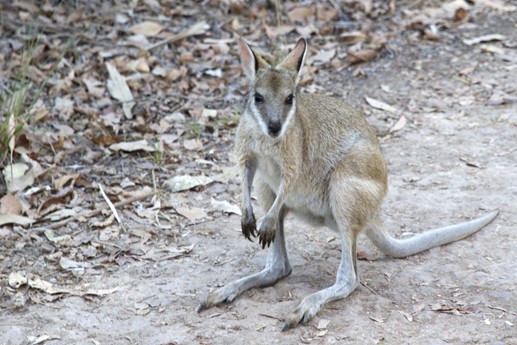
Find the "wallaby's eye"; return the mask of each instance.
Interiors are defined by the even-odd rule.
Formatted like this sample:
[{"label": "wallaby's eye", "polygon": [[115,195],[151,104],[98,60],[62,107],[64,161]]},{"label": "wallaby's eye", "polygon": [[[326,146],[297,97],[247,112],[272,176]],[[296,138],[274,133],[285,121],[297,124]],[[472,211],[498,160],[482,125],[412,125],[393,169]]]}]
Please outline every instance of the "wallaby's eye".
[{"label": "wallaby's eye", "polygon": [[285,103],[288,104],[292,104],[293,102],[293,95],[291,94],[287,96],[285,100]]},{"label": "wallaby's eye", "polygon": [[264,97],[260,94],[259,93],[255,93],[254,97],[255,101],[255,102],[259,103],[264,101]]}]

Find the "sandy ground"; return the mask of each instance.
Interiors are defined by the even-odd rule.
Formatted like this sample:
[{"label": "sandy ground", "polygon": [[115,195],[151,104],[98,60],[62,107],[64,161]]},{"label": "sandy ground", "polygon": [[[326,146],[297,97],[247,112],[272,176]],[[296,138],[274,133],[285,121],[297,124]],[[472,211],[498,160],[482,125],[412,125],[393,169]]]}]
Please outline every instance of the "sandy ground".
[{"label": "sandy ground", "polygon": [[[451,32],[445,42],[416,42],[406,37],[396,38],[395,52],[363,67],[369,78],[352,78],[349,71],[322,71],[315,80],[318,85],[366,111],[368,119],[381,133],[391,127],[401,114],[407,118],[407,126],[382,141],[390,172],[390,192],[384,204],[385,225],[398,236],[469,219],[497,208],[501,215],[482,231],[465,240],[400,260],[383,257],[366,239],[361,239],[358,249],[372,259],[358,261],[362,285],[347,298],[331,304],[307,325],[281,333],[282,319],[307,295],[333,284],[339,259],[339,247],[334,233],[325,228],[315,229],[290,217],[286,225],[288,249],[293,273],[273,287],[246,292],[232,304],[213,308],[198,314],[194,311],[203,293],[262,268],[267,253],[241,236],[238,216],[221,216],[184,230],[176,241],[182,245],[195,245],[191,253],[176,259],[150,263],[146,261],[92,271],[81,278],[81,284],[100,289],[118,287],[119,291],[102,298],[67,297],[49,304],[30,304],[22,311],[2,311],[0,318],[0,344],[26,344],[28,336],[46,335],[60,337],[45,344],[420,344],[517,344],[517,251],[516,247],[517,153],[517,63],[502,60],[475,47],[464,47],[457,39],[491,33],[490,25],[501,20],[505,24],[500,34],[515,34],[515,18],[493,16],[485,25],[472,31]],[[391,116],[365,105],[363,96],[376,98],[397,107],[401,113]],[[491,105],[490,98],[497,93],[513,98],[513,103]],[[204,191],[185,194],[199,201],[217,192],[209,188]]]}]

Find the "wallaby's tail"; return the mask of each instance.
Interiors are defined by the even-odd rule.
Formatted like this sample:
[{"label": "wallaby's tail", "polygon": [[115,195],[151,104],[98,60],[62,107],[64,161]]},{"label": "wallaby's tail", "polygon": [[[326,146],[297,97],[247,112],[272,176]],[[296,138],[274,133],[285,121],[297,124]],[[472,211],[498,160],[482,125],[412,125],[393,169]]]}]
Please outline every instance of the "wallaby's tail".
[{"label": "wallaby's tail", "polygon": [[373,225],[367,230],[367,235],[378,248],[386,254],[393,257],[400,258],[407,257],[434,247],[442,245],[462,239],[473,234],[488,224],[498,215],[499,211],[497,210],[481,217],[467,222],[435,229],[404,239],[397,239],[391,236],[382,226],[380,222]]}]

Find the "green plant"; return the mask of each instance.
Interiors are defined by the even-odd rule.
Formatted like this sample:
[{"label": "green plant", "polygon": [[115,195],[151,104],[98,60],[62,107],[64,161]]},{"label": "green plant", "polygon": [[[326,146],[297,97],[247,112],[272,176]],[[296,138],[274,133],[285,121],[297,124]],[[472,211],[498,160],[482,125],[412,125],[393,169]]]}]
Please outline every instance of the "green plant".
[{"label": "green plant", "polygon": [[163,159],[164,154],[163,149],[164,148],[156,147],[155,151],[153,153],[154,160],[156,164],[161,164]]},{"label": "green plant", "polygon": [[193,134],[196,139],[200,139],[203,129],[203,125],[196,122],[191,122],[188,124],[189,132],[191,132]]},{"label": "green plant", "polygon": [[[63,49],[52,65],[44,80],[35,88],[30,77],[30,70],[33,65],[37,52],[40,41],[39,30],[30,26],[19,30],[27,30],[29,39],[26,42],[19,60],[15,62],[12,75],[8,75],[7,79],[4,83],[0,83],[0,166],[3,166],[7,158],[12,165],[13,157],[13,152],[16,140],[29,122],[34,106],[38,100],[41,93],[54,72],[58,64],[66,53],[72,47],[75,36],[70,38],[65,44]],[[0,13],[0,25],[4,19]]]},{"label": "green plant", "polygon": [[29,50],[22,56],[19,68],[15,76],[7,81],[7,85],[0,90],[0,166],[8,157],[12,162],[12,156],[15,140],[26,125],[30,112],[34,104],[35,100],[29,101],[29,94],[32,87],[32,83],[28,77],[28,71],[32,60],[31,47]]}]

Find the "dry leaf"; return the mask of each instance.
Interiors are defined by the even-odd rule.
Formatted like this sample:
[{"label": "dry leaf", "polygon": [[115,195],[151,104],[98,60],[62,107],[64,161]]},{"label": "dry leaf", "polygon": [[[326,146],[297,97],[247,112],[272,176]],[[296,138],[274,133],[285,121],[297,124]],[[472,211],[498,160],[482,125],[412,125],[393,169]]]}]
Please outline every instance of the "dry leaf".
[{"label": "dry leaf", "polygon": [[166,255],[157,255],[156,251],[151,249],[145,255],[140,258],[145,259],[149,259],[155,261],[159,261],[171,259],[175,259],[188,254],[193,250],[195,244],[191,244],[193,245],[174,248],[175,247],[168,247],[165,249],[159,250],[158,252],[164,252]]},{"label": "dry leaf", "polygon": [[81,173],[71,174],[60,177],[54,180],[54,189],[59,190],[63,188],[64,186],[70,182],[70,186],[72,186],[76,183],[74,182],[81,176]]},{"label": "dry leaf", "polygon": [[0,226],[7,224],[17,224],[22,226],[26,226],[32,224],[36,220],[34,220],[30,218],[18,215],[10,214],[0,214]]},{"label": "dry leaf", "polygon": [[22,273],[18,272],[12,272],[9,274],[8,281],[8,285],[13,288],[17,288],[23,285],[27,284],[28,281],[26,277]]},{"label": "dry leaf", "polygon": [[194,176],[184,175],[182,176],[176,176],[170,179],[165,182],[165,187],[166,187],[173,192],[176,192],[188,190],[198,186],[206,185],[214,181],[210,178],[205,176]]},{"label": "dry leaf", "polygon": [[494,54],[503,55],[505,54],[505,50],[502,48],[492,44],[481,44],[480,47],[481,51],[490,53]]},{"label": "dry leaf", "polygon": [[407,122],[405,116],[401,116],[397,122],[389,129],[389,133],[392,133],[400,130],[404,128]]},{"label": "dry leaf", "polygon": [[214,109],[203,108],[201,116],[202,118],[213,119],[217,117],[217,111],[218,110]]},{"label": "dry leaf", "polygon": [[59,261],[59,265],[60,265],[62,269],[66,270],[79,271],[83,271],[87,268],[91,268],[92,264],[88,262],[79,262],[69,259],[65,257],[61,257]]},{"label": "dry leaf", "polygon": [[71,236],[67,234],[68,235],[56,236],[55,234],[52,230],[48,229],[43,232],[48,240],[57,246],[69,246],[73,244]]},{"label": "dry leaf", "polygon": [[[501,0],[477,0],[476,3],[478,5],[489,8],[499,11],[504,12],[512,12],[517,11],[517,6],[513,5],[507,5]],[[511,3],[513,1],[507,1],[507,3]]]},{"label": "dry leaf", "polygon": [[318,323],[317,327],[319,330],[326,329],[327,329],[328,323],[329,325],[330,320],[326,319],[321,319]]},{"label": "dry leaf", "polygon": [[240,208],[236,205],[232,205],[227,201],[219,201],[213,198],[211,198],[211,206],[216,210],[231,214],[242,215]]},{"label": "dry leaf", "polygon": [[157,150],[152,146],[145,140],[141,140],[132,142],[123,142],[115,144],[110,145],[110,149],[114,151],[122,151],[129,152],[140,151],[153,152]]},{"label": "dry leaf", "polygon": [[152,74],[156,76],[162,77],[166,77],[168,72],[167,71],[166,69],[160,66],[155,66],[152,71]]},{"label": "dry leaf", "polygon": [[42,335],[37,337],[35,336],[27,336],[27,339],[30,343],[30,345],[36,345],[41,344],[47,341],[52,340],[60,340],[61,338],[60,336],[56,335]]},{"label": "dry leaf", "polygon": [[374,108],[381,110],[387,111],[391,113],[396,113],[397,111],[398,110],[394,107],[386,103],[367,96],[365,96],[365,100],[366,100],[368,104]]},{"label": "dry leaf", "polygon": [[86,77],[82,79],[85,84],[89,94],[97,98],[102,98],[105,91],[105,89],[102,82],[93,78],[86,78]]},{"label": "dry leaf", "polygon": [[149,73],[150,71],[150,67],[145,57],[140,57],[139,59],[135,60],[132,62],[130,64],[132,70],[144,73]]},{"label": "dry leaf", "polygon": [[6,214],[21,215],[23,208],[23,204],[19,201],[14,193],[8,193],[0,199],[0,214]]},{"label": "dry leaf", "polygon": [[203,218],[207,216],[206,212],[203,209],[194,207],[189,209],[190,208],[178,207],[180,208],[176,208],[176,212],[181,215],[189,219],[190,220],[195,220]]},{"label": "dry leaf", "polygon": [[54,106],[54,110],[62,119],[67,120],[70,118],[73,113],[74,109],[74,102],[72,99],[65,97],[57,97],[55,100]]},{"label": "dry leaf", "polygon": [[287,15],[292,22],[300,22],[302,23],[307,22],[310,17],[313,16],[314,12],[314,8],[312,7],[297,7],[290,11],[289,11]]},{"label": "dry leaf", "polygon": [[361,260],[372,261],[376,260],[378,257],[378,255],[369,253],[362,251],[357,251],[357,260]]},{"label": "dry leaf", "polygon": [[148,37],[152,37],[158,35],[162,30],[163,32],[164,27],[157,23],[149,21],[145,21],[130,28],[129,31],[134,34],[140,34]]},{"label": "dry leaf", "polygon": [[131,91],[127,83],[125,78],[119,73],[115,66],[106,61],[106,66],[110,77],[107,82],[108,90],[111,96],[121,102],[125,117],[130,120],[133,116],[131,111],[135,104]]},{"label": "dry leaf", "polygon": [[135,302],[134,306],[135,310],[135,314],[140,316],[147,315],[150,311],[149,304],[148,304],[144,302]]},{"label": "dry leaf", "polygon": [[336,48],[332,48],[334,49],[326,50],[319,50],[317,54],[311,58],[314,65],[320,65],[328,63],[336,54]]},{"label": "dry leaf", "polygon": [[65,203],[66,199],[66,197],[73,193],[73,186],[68,186],[60,189],[59,188],[57,193],[50,196],[44,201],[42,202],[38,208],[37,213],[39,215],[46,214],[45,209],[49,208],[53,205],[61,204]]},{"label": "dry leaf", "polygon": [[56,221],[67,218],[76,216],[78,212],[73,209],[68,209],[64,208],[66,209],[61,209],[51,213],[45,215],[44,218],[45,219],[52,221]]},{"label": "dry leaf", "polygon": [[349,50],[348,53],[348,58],[349,62],[353,64],[358,63],[367,62],[373,60],[376,56],[378,52],[377,50],[373,49],[362,49],[360,50]]},{"label": "dry leaf", "polygon": [[317,6],[316,16],[318,20],[325,22],[328,22],[333,20],[337,18],[338,14],[338,10],[334,8],[322,6]]},{"label": "dry leaf", "polygon": [[3,170],[4,179],[6,183],[8,192],[15,192],[23,190],[27,187],[32,185],[37,177],[41,175],[44,172],[39,163],[29,158],[27,155],[23,154],[22,158],[25,162],[30,164],[31,168],[29,170],[29,165],[22,163],[16,163],[11,165],[7,165]]},{"label": "dry leaf", "polygon": [[365,41],[367,39],[367,35],[364,33],[360,31],[355,31],[351,32],[347,32],[343,33],[338,36],[338,39],[346,44],[354,44]]},{"label": "dry leaf", "polygon": [[271,39],[276,39],[278,35],[279,36],[283,36],[286,35],[296,29],[294,28],[296,27],[289,25],[282,25],[273,27],[267,26],[269,25],[264,24],[264,29],[266,33],[267,36]]},{"label": "dry leaf", "polygon": [[55,288],[51,283],[40,279],[39,277],[35,277],[34,279],[28,279],[28,284],[31,288],[43,291],[49,294],[56,294],[69,293],[70,291],[66,289]]},{"label": "dry leaf", "polygon": [[238,176],[240,172],[240,170],[239,166],[235,165],[236,166],[226,167],[222,167],[222,173],[213,177],[213,180],[217,182],[225,183],[225,184],[229,182],[232,179]]},{"label": "dry leaf", "polygon": [[190,139],[192,140],[185,140],[184,143],[184,148],[190,151],[195,151],[200,150],[203,146],[202,142],[200,140],[194,139]]}]

